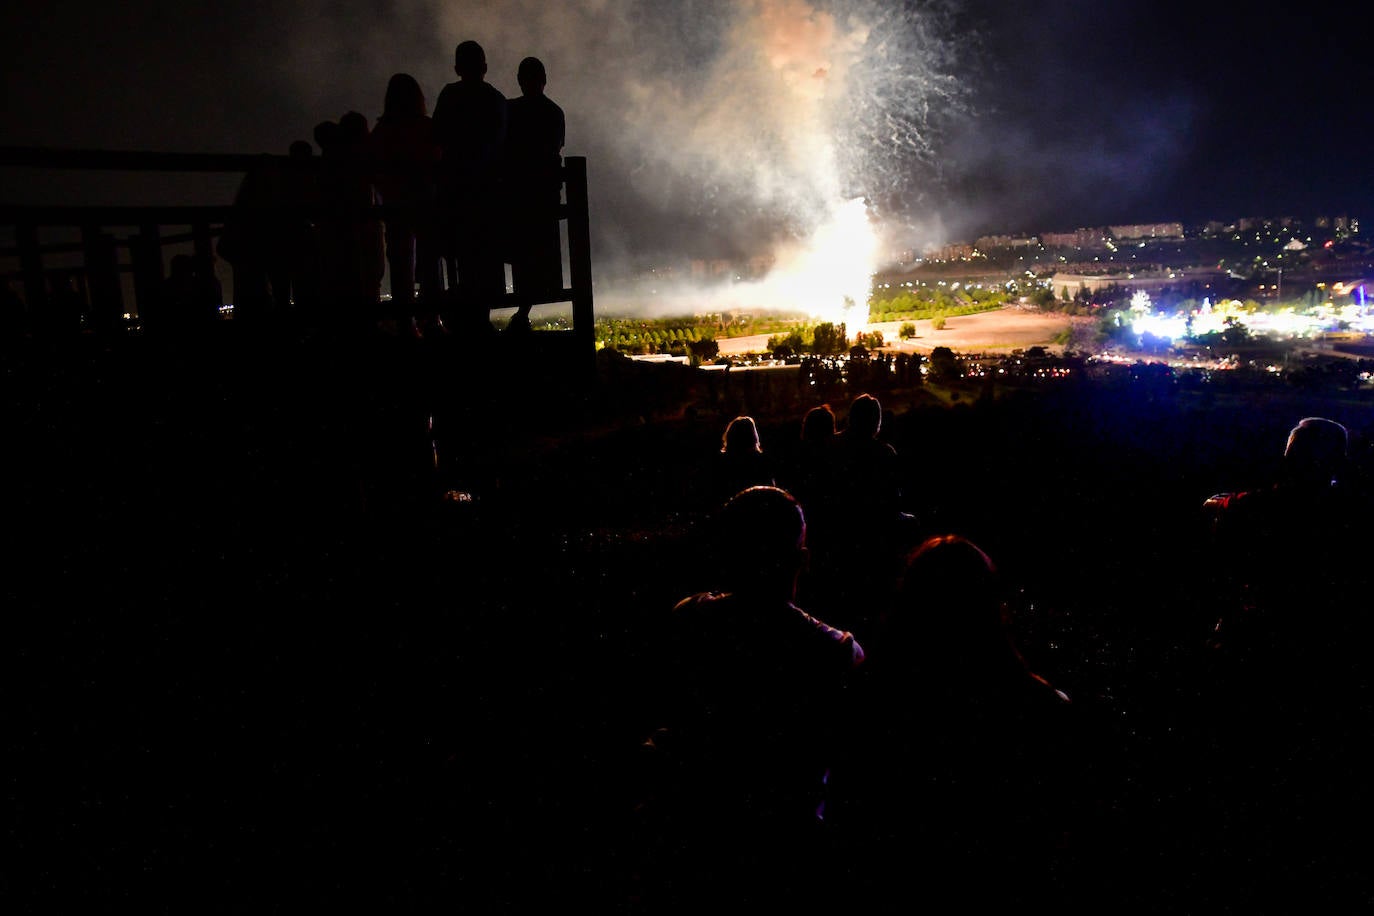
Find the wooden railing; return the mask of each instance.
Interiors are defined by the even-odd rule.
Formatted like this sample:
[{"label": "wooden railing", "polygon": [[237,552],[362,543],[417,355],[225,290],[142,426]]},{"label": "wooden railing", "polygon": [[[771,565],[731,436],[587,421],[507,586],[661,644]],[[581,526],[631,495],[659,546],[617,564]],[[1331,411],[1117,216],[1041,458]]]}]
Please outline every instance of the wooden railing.
[{"label": "wooden railing", "polygon": [[[118,327],[124,311],[121,273],[132,273],[135,304],[152,302],[159,295],[165,279],[162,246],[190,242],[198,255],[211,256],[214,239],[237,211],[231,206],[31,206],[0,202],[0,224],[14,227],[14,249],[0,249],[0,257],[17,258],[23,299],[30,313],[40,313],[48,303],[48,274],[61,269],[48,264],[48,255],[81,252],[84,285],[92,324],[97,331]],[[285,156],[84,150],[0,146],[0,168],[33,168],[63,170],[244,173],[270,162],[289,168],[320,168],[321,159],[295,160]],[[563,302],[572,303],[572,330],[560,333],[571,337],[576,349],[590,356],[595,350],[587,171],[585,157],[564,157],[564,201],[557,216],[566,223],[568,271],[566,288],[533,298],[518,291],[506,293],[487,304],[492,309]],[[80,230],[80,242],[43,242],[43,231],[57,227]],[[137,227],[136,233],[120,240],[107,230],[111,227]],[[385,219],[388,207],[370,207],[365,215]],[[190,231],[164,235],[165,227],[190,227]],[[129,252],[129,264],[120,263],[119,250],[126,246]]]}]

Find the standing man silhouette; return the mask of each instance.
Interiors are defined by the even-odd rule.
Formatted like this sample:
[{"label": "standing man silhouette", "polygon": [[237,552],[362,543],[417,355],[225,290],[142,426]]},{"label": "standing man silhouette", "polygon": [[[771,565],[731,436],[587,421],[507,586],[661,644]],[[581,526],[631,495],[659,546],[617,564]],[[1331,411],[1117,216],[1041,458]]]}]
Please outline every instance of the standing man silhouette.
[{"label": "standing man silhouette", "polygon": [[[523,95],[508,102],[508,128],[505,155],[505,177],[512,207],[509,238],[513,287],[517,294],[539,299],[559,294],[563,285],[558,209],[562,190],[562,149],[565,143],[565,117],[562,108],[545,95],[547,76],[543,62],[534,56],[522,59],[516,75]],[[517,332],[529,330],[529,314],[534,303],[526,298],[508,328]]]},{"label": "standing man silhouette", "polygon": [[445,320],[446,325],[475,324],[505,291],[504,267],[498,240],[499,181],[507,128],[507,101],[500,91],[485,81],[487,62],[482,45],[470,40],[458,44],[455,50],[455,72],[460,80],[445,85],[438,96],[432,116],[434,135],[442,150],[440,208],[443,215],[444,259],[448,272],[450,309],[455,304],[462,322]]}]

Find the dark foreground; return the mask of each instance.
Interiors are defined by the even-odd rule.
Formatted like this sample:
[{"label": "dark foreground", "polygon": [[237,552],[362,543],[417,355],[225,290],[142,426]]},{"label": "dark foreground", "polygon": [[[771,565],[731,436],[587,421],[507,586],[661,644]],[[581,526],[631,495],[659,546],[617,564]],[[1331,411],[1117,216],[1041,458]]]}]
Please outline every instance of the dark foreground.
[{"label": "dark foreground", "polygon": [[[522,908],[547,897],[633,911],[629,785],[636,746],[654,719],[641,690],[663,614],[680,597],[713,584],[701,545],[702,469],[736,412],[758,418],[765,450],[786,455],[805,409],[827,396],[840,411],[855,392],[771,393],[743,381],[708,386],[686,370],[607,363],[588,385],[402,341],[215,341],[185,348],[132,340],[116,347],[20,348],[6,356],[6,796],[12,812],[3,894],[22,908],[87,910],[121,901],[149,909],[258,911],[356,903],[396,907]],[[1216,911],[1254,894],[1217,886],[1210,855],[1190,841],[1216,815],[1195,795],[1189,711],[1196,702],[1198,658],[1216,613],[1200,598],[1207,571],[1200,504],[1213,493],[1260,485],[1272,478],[1287,430],[1303,415],[1325,415],[1349,425],[1366,468],[1374,415],[1364,399],[1277,387],[1261,396],[1074,386],[943,408],[919,390],[878,392],[889,412],[883,432],[905,462],[907,504],[928,530],[964,533],[983,546],[1023,590],[1015,619],[1029,661],[1100,721],[1127,763],[1106,805],[1121,817],[1125,866],[1101,892],[1103,910]],[[859,631],[854,608],[810,607],[818,616]],[[886,585],[872,572],[875,603]]]}]

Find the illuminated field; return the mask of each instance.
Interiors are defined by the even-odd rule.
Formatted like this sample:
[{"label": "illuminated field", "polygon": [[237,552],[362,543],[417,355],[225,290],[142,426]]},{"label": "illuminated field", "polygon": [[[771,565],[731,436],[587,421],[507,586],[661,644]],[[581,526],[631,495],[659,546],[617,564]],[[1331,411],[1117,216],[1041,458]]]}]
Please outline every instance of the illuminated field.
[{"label": "illuminated field", "polygon": [[[1054,341],[1075,322],[1091,324],[1093,319],[1067,317],[1061,314],[1011,308],[1006,308],[971,315],[947,318],[944,329],[934,331],[930,320],[914,321],[917,337],[903,342],[897,336],[903,321],[881,322],[866,325],[865,330],[882,332],[888,347],[927,352],[938,346],[946,346],[956,351],[1008,350],[1033,346],[1044,346],[1049,349],[1062,349]],[[727,355],[766,351],[768,335],[753,335],[745,337],[718,339],[721,353]]]}]

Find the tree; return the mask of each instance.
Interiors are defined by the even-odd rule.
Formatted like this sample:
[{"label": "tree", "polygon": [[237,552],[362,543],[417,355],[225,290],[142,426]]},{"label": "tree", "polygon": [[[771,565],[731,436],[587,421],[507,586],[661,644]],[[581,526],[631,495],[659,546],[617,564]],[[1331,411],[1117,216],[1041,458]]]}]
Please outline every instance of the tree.
[{"label": "tree", "polygon": [[690,353],[692,365],[697,365],[716,358],[719,354],[719,345],[713,338],[703,338],[702,339],[688,342],[687,346]]},{"label": "tree", "polygon": [[916,329],[914,323],[906,322],[900,326],[898,333],[899,338],[903,340],[908,340],[916,337]]},{"label": "tree", "polygon": [[951,349],[945,346],[937,346],[931,352],[929,358],[931,377],[938,380],[948,380],[958,378],[960,373],[957,359]]},{"label": "tree", "polygon": [[1248,329],[1244,324],[1232,318],[1228,318],[1225,322],[1227,326],[1221,333],[1221,340],[1223,344],[1233,347],[1245,346],[1251,339]]},{"label": "tree", "polygon": [[829,322],[823,322],[814,327],[812,352],[818,355],[829,355],[838,354],[845,351],[847,344],[847,336],[845,324],[836,325]]},{"label": "tree", "polygon": [[776,354],[780,350],[787,351],[788,356],[800,354],[806,348],[802,333],[798,330],[793,330],[787,333],[770,336],[767,341],[767,348]]}]

